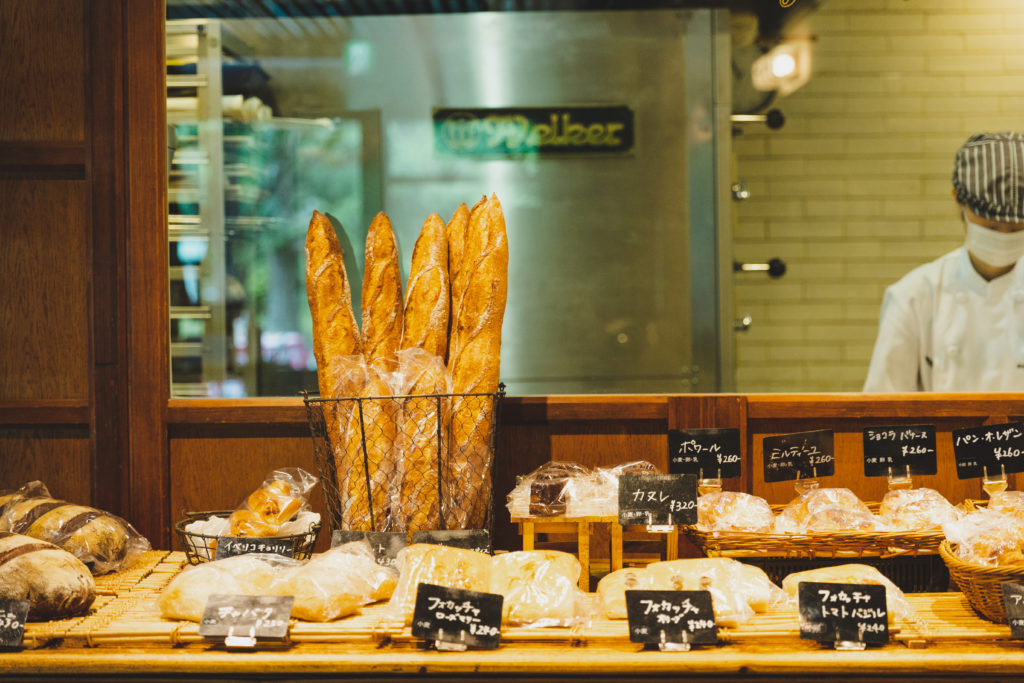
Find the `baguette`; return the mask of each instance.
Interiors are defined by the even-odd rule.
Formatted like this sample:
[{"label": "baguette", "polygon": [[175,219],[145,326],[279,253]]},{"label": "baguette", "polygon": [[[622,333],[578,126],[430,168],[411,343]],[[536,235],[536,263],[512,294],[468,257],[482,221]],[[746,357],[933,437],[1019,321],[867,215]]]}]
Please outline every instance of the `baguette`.
[{"label": "baguette", "polygon": [[95,599],[96,586],[88,568],[74,556],[54,545],[28,536],[0,531],[0,598],[14,600],[26,600],[30,601],[29,616],[35,618],[59,618],[68,617],[85,611]]},{"label": "baguette", "polygon": [[[465,280],[463,262],[466,245],[466,237],[471,211],[465,203],[461,203],[446,226],[446,238],[448,245],[448,254],[450,289],[450,305],[448,347],[446,351],[446,363],[449,363],[454,353],[451,347],[453,329],[456,323],[457,304],[465,289]],[[483,195],[480,200],[474,205],[473,210],[477,210],[487,199]]]},{"label": "baguette", "polygon": [[401,349],[421,348],[435,356],[444,356],[447,346],[450,306],[448,248],[443,220],[436,213],[430,215],[424,223],[414,247],[405,301],[404,326],[401,345]]},{"label": "baguette", "polygon": [[393,487],[395,482],[397,426],[400,404],[396,399],[386,398],[391,392],[378,373],[372,373],[360,395],[364,400],[360,402],[361,408],[354,408],[349,415],[344,441],[346,452],[344,460],[349,469],[339,472],[339,477],[345,475],[347,496],[342,511],[342,528],[350,530],[387,531],[391,526]]},{"label": "baguette", "polygon": [[[501,330],[507,294],[508,245],[504,218],[498,198],[493,195],[486,201],[478,204],[471,213],[458,277],[464,279],[464,285],[453,286],[453,326],[448,365],[455,393],[492,394],[499,386]],[[452,453],[448,460],[447,477],[467,492],[454,505],[446,517],[456,525],[452,528],[478,528],[484,526],[490,504],[491,430],[493,403],[488,397],[461,397],[454,400],[451,435]]]},{"label": "baguette", "polygon": [[433,356],[424,363],[412,384],[402,412],[402,430],[404,453],[401,463],[400,482],[400,515],[403,530],[440,529],[439,470],[439,455],[444,452],[447,441],[446,423],[450,407],[450,384],[440,357]]},{"label": "baguette", "polygon": [[361,304],[362,308],[362,340],[363,350],[368,365],[381,369],[388,369],[388,363],[393,363],[401,342],[403,327],[403,310],[401,276],[396,241],[390,221],[382,211],[376,215],[371,224],[367,234]]}]

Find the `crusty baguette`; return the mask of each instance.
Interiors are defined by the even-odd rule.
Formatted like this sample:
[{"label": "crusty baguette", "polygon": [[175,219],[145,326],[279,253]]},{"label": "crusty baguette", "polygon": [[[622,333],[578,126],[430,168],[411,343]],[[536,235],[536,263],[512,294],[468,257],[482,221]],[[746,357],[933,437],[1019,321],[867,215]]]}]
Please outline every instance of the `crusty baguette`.
[{"label": "crusty baguette", "polygon": [[393,363],[401,341],[403,326],[403,309],[401,276],[396,241],[390,221],[382,211],[376,215],[371,224],[367,235],[361,303],[362,309],[362,337],[363,351],[368,364],[373,367],[386,368],[388,363]]},{"label": "crusty baguette", "polygon": [[344,529],[359,530],[388,531],[391,527],[392,503],[397,484],[395,474],[397,451],[396,447],[400,402],[388,397],[392,392],[377,372],[371,371],[369,380],[360,394],[364,399],[350,411],[344,442],[347,450],[344,460],[348,467],[344,472],[339,469],[339,478],[345,478],[347,497],[343,503],[342,520]]},{"label": "crusty baguette", "polygon": [[[452,342],[450,348],[449,367],[455,393],[495,393],[499,385],[501,332],[507,294],[508,248],[504,217],[497,196],[493,196],[471,212],[460,274],[465,280],[464,292],[454,292]],[[493,403],[484,397],[456,399],[453,409],[448,477],[466,492],[446,517],[454,528],[477,528],[484,525],[489,504],[491,452],[490,444]]]},{"label": "crusty baguette", "polygon": [[[453,339],[453,329],[456,322],[457,304],[465,289],[465,277],[463,263],[466,245],[466,238],[471,212],[465,203],[461,203],[446,226],[446,236],[448,248],[450,291],[450,305],[448,347],[445,354],[446,363],[450,364],[453,353],[452,345]],[[486,196],[482,196],[480,200],[472,207],[476,210],[486,202]]]},{"label": "crusty baguette", "polygon": [[321,398],[335,398],[351,394],[352,388],[344,385],[345,372],[340,359],[361,353],[361,338],[352,305],[350,287],[338,238],[328,218],[318,211],[313,211],[306,237],[306,279],[307,297],[312,318],[313,345],[318,371],[318,380]]},{"label": "crusty baguette", "polygon": [[404,322],[401,349],[421,348],[435,356],[444,357],[447,346],[450,300],[448,262],[448,250],[444,222],[435,212],[426,219],[414,247],[405,300]]},{"label": "crusty baguette", "polygon": [[[440,465],[439,454],[445,452],[447,416],[450,408],[450,385],[440,356],[431,361],[424,362],[412,384],[402,412],[403,455],[400,465],[400,518],[403,530],[440,529],[439,469]],[[460,496],[462,487],[456,487]]]},{"label": "crusty baguette", "polygon": [[87,567],[70,553],[50,543],[23,535],[0,531],[0,598],[14,600],[26,600],[30,602],[29,615],[34,618],[54,618],[67,617],[84,611],[91,605],[95,597],[95,582]]}]

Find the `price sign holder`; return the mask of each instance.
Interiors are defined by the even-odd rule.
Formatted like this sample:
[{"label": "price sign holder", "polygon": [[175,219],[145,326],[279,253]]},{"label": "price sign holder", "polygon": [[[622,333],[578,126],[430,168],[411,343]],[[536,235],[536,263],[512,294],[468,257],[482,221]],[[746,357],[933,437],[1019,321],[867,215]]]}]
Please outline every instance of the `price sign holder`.
[{"label": "price sign holder", "polygon": [[365,539],[369,544],[374,554],[377,563],[383,566],[393,568],[397,567],[397,554],[408,545],[408,534],[404,532],[384,532],[341,530],[333,530],[331,544],[332,548],[348,543],[361,541]]},{"label": "price sign holder", "polygon": [[625,590],[630,641],[644,644],[646,648],[657,648],[663,651],[689,651],[693,645],[717,645],[717,630],[710,591],[636,590]]},{"label": "price sign holder", "polygon": [[1005,473],[1024,472],[1024,423],[1015,422],[995,425],[984,425],[979,427],[953,430],[952,434],[957,475],[961,479],[988,477],[994,484],[1005,478]]},{"label": "price sign holder", "polygon": [[1011,638],[1015,640],[1024,640],[1024,585],[1012,582],[1003,582],[1001,586],[1003,603],[1011,633]]},{"label": "price sign holder", "polygon": [[214,594],[208,598],[198,632],[203,638],[222,639],[228,648],[255,648],[260,640],[281,642],[287,636],[291,611],[294,601],[294,596],[278,596]]},{"label": "price sign holder", "polygon": [[215,560],[246,554],[261,553],[275,554],[290,557],[294,556],[295,538],[279,537],[252,537],[218,536],[215,556]]},{"label": "price sign holder", "polygon": [[834,466],[833,431],[829,429],[772,436],[763,438],[763,466],[765,482],[791,481],[805,479],[816,479],[821,476],[830,476],[834,474]]},{"label": "price sign holder", "polygon": [[649,532],[671,532],[675,525],[697,523],[697,476],[690,474],[625,474],[619,478],[619,522],[622,526],[647,525]]},{"label": "price sign holder", "polygon": [[692,474],[704,479],[734,478],[741,476],[740,431],[734,428],[710,429],[668,430],[669,454],[669,472],[673,474]]},{"label": "price sign holder", "polygon": [[30,602],[26,600],[0,599],[0,652],[18,650],[23,647],[24,632],[28,613],[30,608]]},{"label": "price sign holder", "polygon": [[886,476],[889,482],[889,488],[912,487],[911,475],[933,475],[937,473],[935,425],[896,425],[894,426],[876,426],[863,428],[862,438],[865,476],[872,477]]},{"label": "price sign holder", "polygon": [[837,650],[863,650],[869,644],[886,644],[889,639],[885,586],[874,585],[810,582],[801,582],[798,587],[800,638],[832,643]]},{"label": "price sign holder", "polygon": [[438,651],[464,651],[470,648],[479,649],[495,649],[499,646],[503,601],[503,595],[419,583],[417,591],[412,627],[412,636],[432,643]]},{"label": "price sign holder", "polygon": [[412,532],[412,543],[429,543],[470,550],[490,554],[492,550],[490,535],[488,529],[468,529],[464,530],[421,530]]}]

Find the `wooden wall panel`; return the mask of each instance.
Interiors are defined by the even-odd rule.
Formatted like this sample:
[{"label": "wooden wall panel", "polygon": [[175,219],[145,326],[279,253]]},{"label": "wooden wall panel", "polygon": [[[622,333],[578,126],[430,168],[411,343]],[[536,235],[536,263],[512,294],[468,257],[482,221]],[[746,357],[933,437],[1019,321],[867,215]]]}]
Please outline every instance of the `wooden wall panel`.
[{"label": "wooden wall panel", "polygon": [[47,426],[29,427],[5,426],[0,428],[0,490],[16,488],[32,480],[39,480],[44,482],[53,496],[79,503],[89,503],[91,479],[89,463],[89,433],[87,427]]},{"label": "wooden wall panel", "polygon": [[67,0],[0,0],[0,62],[3,66],[3,94],[0,98],[0,141],[83,141],[85,128],[84,83],[85,66],[83,2]]},{"label": "wooden wall panel", "polygon": [[0,354],[0,400],[55,399],[87,399],[89,395],[89,269],[87,241],[87,204],[85,183],[80,181],[0,180],[0,233],[5,238],[0,257],[0,328],[4,332],[4,352]]}]

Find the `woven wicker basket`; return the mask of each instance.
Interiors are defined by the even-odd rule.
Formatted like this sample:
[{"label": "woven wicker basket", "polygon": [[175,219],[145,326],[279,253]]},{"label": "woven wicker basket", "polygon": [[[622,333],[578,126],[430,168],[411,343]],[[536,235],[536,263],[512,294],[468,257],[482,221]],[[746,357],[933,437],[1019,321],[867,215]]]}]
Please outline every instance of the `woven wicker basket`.
[{"label": "woven wicker basket", "polygon": [[998,623],[1007,623],[1001,584],[1005,582],[1024,582],[1024,564],[1015,564],[991,567],[967,563],[956,557],[954,545],[944,540],[939,547],[939,553],[949,570],[951,578],[955,581],[973,609],[985,618]]},{"label": "woven wicker basket", "polygon": [[897,532],[853,531],[788,534],[712,531],[701,530],[694,527],[686,527],[685,532],[688,538],[707,555],[750,556],[764,556],[813,559],[818,557],[841,558],[888,557],[934,555],[944,537],[941,531],[907,531]]}]

